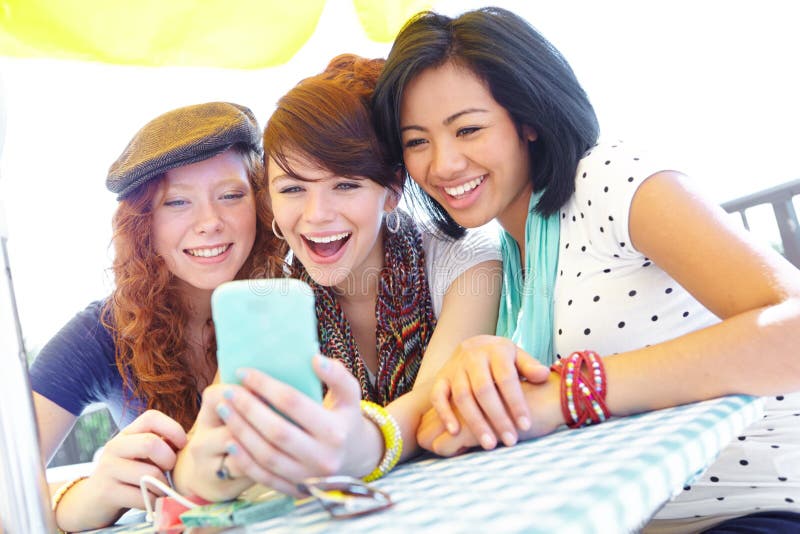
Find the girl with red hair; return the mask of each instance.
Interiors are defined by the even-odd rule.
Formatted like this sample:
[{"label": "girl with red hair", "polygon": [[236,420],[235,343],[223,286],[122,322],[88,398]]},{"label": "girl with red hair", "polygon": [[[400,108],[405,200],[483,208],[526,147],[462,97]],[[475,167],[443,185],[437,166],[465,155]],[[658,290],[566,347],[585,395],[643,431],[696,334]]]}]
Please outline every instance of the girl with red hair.
[{"label": "girl with red hair", "polygon": [[180,108],[161,115],[141,128],[109,171],[107,185],[120,202],[113,219],[115,289],[107,299],[93,303],[71,320],[40,352],[30,371],[43,457],[48,461],[85,407],[98,401],[106,404],[121,431],[106,444],[92,474],[64,484],[53,498],[58,527],[71,532],[111,525],[128,507],[144,508],[138,480],[145,474],[162,480],[175,463],[176,451],[186,444],[186,432],[198,413],[201,391],[212,382],[216,372],[215,339],[210,310],[210,293],[220,284],[235,278],[262,277],[275,273],[282,246],[256,221],[269,219],[266,206],[255,202],[263,169],[260,130],[251,110],[239,105],[218,102]]}]

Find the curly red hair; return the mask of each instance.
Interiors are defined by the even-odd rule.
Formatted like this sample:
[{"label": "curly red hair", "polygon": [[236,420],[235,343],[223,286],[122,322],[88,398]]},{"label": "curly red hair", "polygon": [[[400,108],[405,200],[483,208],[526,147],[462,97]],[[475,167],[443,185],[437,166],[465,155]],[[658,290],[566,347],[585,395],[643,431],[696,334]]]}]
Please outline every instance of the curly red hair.
[{"label": "curly red hair", "polygon": [[[197,375],[197,365],[192,365],[187,333],[190,307],[175,278],[154,248],[152,226],[152,203],[163,177],[147,183],[121,201],[113,218],[113,241],[115,256],[112,267],[115,279],[115,288],[104,309],[103,322],[112,334],[116,349],[116,362],[127,396],[144,401],[148,409],[159,410],[173,418],[188,430],[198,414],[201,389],[211,377]],[[258,224],[253,250],[235,278],[257,278],[281,276],[285,246],[268,231],[272,216],[266,203],[256,202]],[[243,156],[255,198],[259,198],[263,165],[260,155],[251,149],[237,146],[233,148]],[[216,370],[216,345],[212,331],[211,342],[206,351],[207,368]],[[209,327],[214,328],[209,317]]]}]

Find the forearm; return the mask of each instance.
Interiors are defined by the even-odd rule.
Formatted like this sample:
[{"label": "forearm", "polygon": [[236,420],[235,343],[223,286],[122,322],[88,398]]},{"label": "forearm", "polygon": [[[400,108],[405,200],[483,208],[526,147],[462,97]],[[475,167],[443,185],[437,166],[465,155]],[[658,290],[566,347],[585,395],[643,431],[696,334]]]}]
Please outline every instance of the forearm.
[{"label": "forearm", "polygon": [[417,442],[416,436],[423,414],[432,406],[429,399],[430,393],[430,387],[416,385],[411,391],[396,399],[387,406],[387,410],[391,413],[398,423],[403,439],[403,451],[400,460],[402,462],[419,454],[421,450]]},{"label": "forearm", "polygon": [[93,488],[93,481],[87,478],[72,485],[67,492],[63,494],[56,508],[55,515],[57,526],[65,532],[74,532],[105,527],[114,523],[125,511],[125,509],[103,505],[103,500]]},{"label": "forearm", "polygon": [[646,348],[604,358],[609,387],[606,402],[613,415],[625,415],[733,394],[767,395],[800,389],[800,361],[796,347],[800,345],[800,303],[794,298],[777,305],[749,311],[732,317],[716,325]]}]

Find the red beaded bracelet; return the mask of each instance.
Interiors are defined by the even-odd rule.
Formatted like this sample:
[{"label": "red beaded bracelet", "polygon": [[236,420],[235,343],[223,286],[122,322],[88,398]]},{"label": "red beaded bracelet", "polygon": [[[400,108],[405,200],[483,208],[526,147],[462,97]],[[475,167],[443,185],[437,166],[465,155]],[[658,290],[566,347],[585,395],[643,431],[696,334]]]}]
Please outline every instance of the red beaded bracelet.
[{"label": "red beaded bracelet", "polygon": [[607,389],[607,382],[602,360],[594,351],[582,351],[573,353],[566,358],[560,360],[551,366],[551,371],[559,373],[561,380],[561,406],[563,415],[569,427],[575,428],[605,421],[611,416],[605,401]]}]

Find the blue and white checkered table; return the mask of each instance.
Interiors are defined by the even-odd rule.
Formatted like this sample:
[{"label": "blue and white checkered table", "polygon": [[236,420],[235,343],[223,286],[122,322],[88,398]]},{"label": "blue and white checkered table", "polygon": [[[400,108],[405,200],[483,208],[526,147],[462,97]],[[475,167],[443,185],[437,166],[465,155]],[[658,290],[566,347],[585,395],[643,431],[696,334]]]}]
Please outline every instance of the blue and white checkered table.
[{"label": "blue and white checkered table", "polygon": [[332,520],[317,502],[310,502],[299,507],[290,514],[247,527],[247,532],[256,534],[278,532],[394,532],[423,531],[472,532],[488,529],[505,532],[557,532],[561,533],[626,532],[638,529],[669,499],[710,464],[723,447],[761,414],[761,402],[755,397],[731,396],[618,419],[578,430],[565,430],[509,448],[502,448],[489,452],[477,452],[446,459],[426,459],[402,465],[375,485],[391,494],[395,506],[374,514],[346,520]]}]

